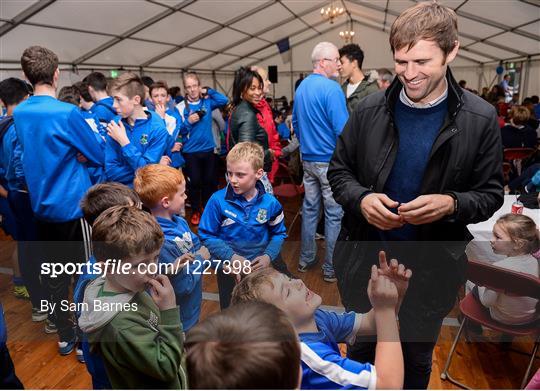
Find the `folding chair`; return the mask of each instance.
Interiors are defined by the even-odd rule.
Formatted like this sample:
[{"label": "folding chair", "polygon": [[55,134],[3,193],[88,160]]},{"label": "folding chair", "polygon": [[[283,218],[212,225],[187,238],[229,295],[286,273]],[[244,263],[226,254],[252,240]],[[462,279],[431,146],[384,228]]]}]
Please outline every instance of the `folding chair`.
[{"label": "folding chair", "polygon": [[[299,202],[301,203],[304,193],[304,185],[295,185],[294,179],[288,168],[286,164],[280,162],[280,166],[278,171],[281,175],[280,178],[285,180],[288,176],[290,183],[284,183],[283,181],[278,185],[273,188],[274,195],[279,199],[289,200],[291,199],[298,198]],[[294,217],[287,231],[287,235],[289,235],[300,214],[301,210],[301,206],[298,208],[293,210],[291,209],[287,210],[284,208],[285,212],[295,213]]]},{"label": "folding chair", "polygon": [[[440,376],[442,380],[447,380],[456,385],[465,389],[472,389],[453,378],[449,372],[452,357],[460,337],[466,325],[469,320],[499,332],[513,336],[533,336],[535,341],[530,360],[521,384],[522,390],[525,386],[539,347],[540,325],[540,320],[528,325],[518,326],[506,325],[492,319],[488,310],[470,292],[459,302],[460,310],[463,316],[458,332],[454,340],[443,371]],[[518,296],[530,297],[540,299],[540,279],[527,274],[515,272],[494,266],[488,263],[469,259],[467,274],[467,278],[476,284],[501,293]]]},{"label": "folding chair", "polygon": [[516,169],[518,177],[521,174],[522,169],[521,164],[523,160],[531,156],[536,150],[532,148],[506,148],[503,153],[503,157],[505,162],[511,163]]}]

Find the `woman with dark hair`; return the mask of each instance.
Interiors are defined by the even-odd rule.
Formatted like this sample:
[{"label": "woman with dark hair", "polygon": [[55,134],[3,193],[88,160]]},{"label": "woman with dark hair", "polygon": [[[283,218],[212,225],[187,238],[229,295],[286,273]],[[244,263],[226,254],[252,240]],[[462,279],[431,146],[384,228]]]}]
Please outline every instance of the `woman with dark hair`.
[{"label": "woman with dark hair", "polygon": [[[272,152],[269,148],[268,136],[266,131],[258,122],[257,115],[259,112],[256,107],[262,98],[263,94],[263,78],[255,71],[246,67],[241,67],[236,73],[233,88],[233,104],[234,108],[231,114],[229,130],[227,136],[228,150],[236,144],[240,142],[249,141],[260,144],[264,150],[264,172],[270,172],[273,158]],[[267,188],[266,182],[264,187]]]}]

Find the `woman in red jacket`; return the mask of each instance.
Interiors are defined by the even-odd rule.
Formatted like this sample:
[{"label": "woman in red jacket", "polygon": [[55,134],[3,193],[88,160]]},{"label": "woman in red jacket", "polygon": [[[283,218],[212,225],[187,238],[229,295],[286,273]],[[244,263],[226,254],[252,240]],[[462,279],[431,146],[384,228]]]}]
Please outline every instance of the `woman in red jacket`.
[{"label": "woman in red jacket", "polygon": [[252,70],[257,72],[262,78],[264,83],[263,90],[263,97],[255,107],[258,109],[257,119],[260,125],[265,129],[268,136],[269,147],[273,152],[273,157],[272,168],[268,175],[270,182],[274,185],[274,178],[279,166],[279,157],[282,156],[282,149],[278,133],[274,121],[272,108],[265,99],[266,95],[268,94],[271,83],[268,78],[266,70],[255,65]]}]

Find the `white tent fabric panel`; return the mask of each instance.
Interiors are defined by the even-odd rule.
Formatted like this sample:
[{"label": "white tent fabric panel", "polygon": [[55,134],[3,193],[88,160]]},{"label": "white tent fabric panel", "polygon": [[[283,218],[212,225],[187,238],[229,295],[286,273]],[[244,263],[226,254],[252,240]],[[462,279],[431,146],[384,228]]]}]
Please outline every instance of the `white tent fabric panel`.
[{"label": "white tent fabric panel", "polygon": [[171,48],[171,46],[146,42],[130,39],[125,39],[93,57],[89,58],[87,62],[91,64],[114,64],[117,66],[124,65],[139,64],[166,50]]},{"label": "white tent fabric panel", "polygon": [[163,12],[163,7],[147,2],[136,0],[113,1],[101,0],[58,0],[28,20],[29,22],[64,27],[114,34],[121,34],[125,31],[151,17]]},{"label": "white tent fabric panel", "polygon": [[250,17],[232,24],[232,27],[251,34],[254,34],[263,29],[276,23],[277,21],[285,19],[291,16],[290,12],[280,4],[276,3]]},{"label": "white tent fabric panel", "polygon": [[110,38],[98,35],[67,31],[51,28],[38,27],[27,25],[21,25],[6,34],[0,38],[0,62],[3,60],[11,60],[18,62],[25,48],[34,45],[42,45],[54,51],[61,60],[65,62],[70,62],[79,57],[81,53],[91,50],[109,40]]},{"label": "white tent fabric panel", "polygon": [[469,1],[463,5],[460,9],[461,12],[475,15],[479,15],[488,20],[490,20],[512,27],[532,21],[538,18],[538,9],[536,6],[523,2],[518,6],[508,7],[508,1],[492,0],[483,0],[481,1]]},{"label": "white tent fabric panel", "polygon": [[[184,13],[177,12],[146,28],[135,34],[134,33],[134,38],[141,38],[155,40],[175,44],[179,44],[204,33],[206,31],[218,26],[217,24],[206,21]],[[189,26],[189,29],[185,28],[180,28],[180,26]]]},{"label": "white tent fabric panel", "polygon": [[[507,32],[497,37],[497,43],[510,47],[512,47],[526,53],[540,53],[540,41],[521,36],[511,32]],[[540,33],[540,29],[538,32]]]},{"label": "white tent fabric panel", "polygon": [[230,41],[237,41],[245,39],[249,37],[248,35],[239,32],[228,28],[224,28],[196,42],[193,46],[195,48],[199,48],[218,51],[221,48],[226,46]]},{"label": "white tent fabric panel", "polygon": [[251,0],[247,1],[243,0],[239,1],[235,0],[222,0],[220,1],[198,1],[186,7],[185,10],[194,14],[200,15],[220,23],[224,23],[239,15],[239,8],[244,12],[249,11],[256,8],[261,5],[269,1],[255,0]]},{"label": "white tent fabric panel", "polygon": [[156,62],[154,65],[158,67],[176,67],[183,68],[187,66],[190,61],[197,61],[203,58],[208,55],[208,52],[189,48],[183,48]]},{"label": "white tent fabric panel", "polygon": [[3,19],[11,19],[29,7],[37,1],[33,0],[7,0],[0,2],[0,14]]}]

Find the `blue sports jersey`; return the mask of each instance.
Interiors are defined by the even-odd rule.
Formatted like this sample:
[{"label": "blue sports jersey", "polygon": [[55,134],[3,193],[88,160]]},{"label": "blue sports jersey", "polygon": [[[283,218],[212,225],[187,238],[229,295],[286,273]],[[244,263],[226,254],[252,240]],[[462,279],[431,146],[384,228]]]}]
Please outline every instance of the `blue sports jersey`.
[{"label": "blue sports jersey", "polygon": [[315,333],[303,333],[299,335],[301,343],[302,377],[301,389],[376,389],[376,372],[374,365],[361,363],[341,356],[337,343],[353,343],[364,315],[351,312],[340,314],[319,309],[315,313],[315,320],[319,331]]},{"label": "blue sports jersey", "polygon": [[51,222],[68,222],[82,217],[82,212],[79,206],[80,201],[92,183],[87,167],[76,160],[79,152],[87,158],[89,163],[98,166],[104,162],[103,151],[77,106],[59,101],[54,97],[46,95],[34,95],[19,104],[15,109],[13,114],[17,136],[22,148],[22,164],[33,210],[37,218]]},{"label": "blue sports jersey", "polygon": [[22,165],[22,149],[18,141],[12,116],[6,116],[0,120],[0,176],[4,176],[8,190],[13,191],[22,190],[26,187]]},{"label": "blue sports jersey", "polygon": [[[173,216],[172,221],[158,216],[156,219],[163,231],[165,238],[159,257],[159,263],[173,263],[182,255],[188,253],[194,253],[202,247],[199,239],[190,229],[188,224],[185,219],[179,216]],[[198,273],[189,273],[187,268],[183,268],[177,275],[171,277],[171,283],[174,289],[177,303],[180,309],[180,315],[184,331],[186,332],[198,322],[201,308],[202,298],[202,274]],[[204,261],[199,255],[195,258],[201,263]]]},{"label": "blue sports jersey", "polygon": [[[208,97],[201,99],[196,103],[190,103],[185,100],[179,103],[176,107],[183,121],[180,132],[186,135],[186,140],[183,149],[183,153],[191,153],[212,151],[215,147],[215,144],[212,131],[212,117],[211,112],[215,109],[224,106],[228,103],[228,97],[208,87]],[[190,114],[199,110],[203,110],[207,113],[197,122],[191,125],[187,119]]]},{"label": "blue sports jersey", "polygon": [[203,243],[209,250],[214,259],[229,260],[235,253],[251,260],[258,256],[267,255],[274,261],[280,253],[282,245],[287,235],[284,220],[283,208],[275,197],[265,192],[263,185],[259,180],[256,185],[258,192],[257,196],[249,202],[241,195],[236,195],[230,185],[214,193],[207,203],[201,218],[198,233]]},{"label": "blue sports jersey", "polygon": [[132,127],[126,119],[122,119],[130,143],[122,147],[108,135],[105,150],[105,171],[108,180],[122,183],[131,186],[137,169],[146,165],[159,163],[160,159],[164,155],[168,144],[169,138],[163,119],[154,113],[146,112],[147,118],[143,119],[137,119]]},{"label": "blue sports jersey", "polygon": [[[88,111],[82,110],[81,109],[81,113],[92,130],[98,143],[99,143],[101,147],[105,152],[105,145],[107,133],[107,129],[99,121],[96,115]],[[104,166],[104,162],[99,166],[87,165],[88,169],[91,179],[92,183],[95,184],[103,182],[106,178]]]}]

